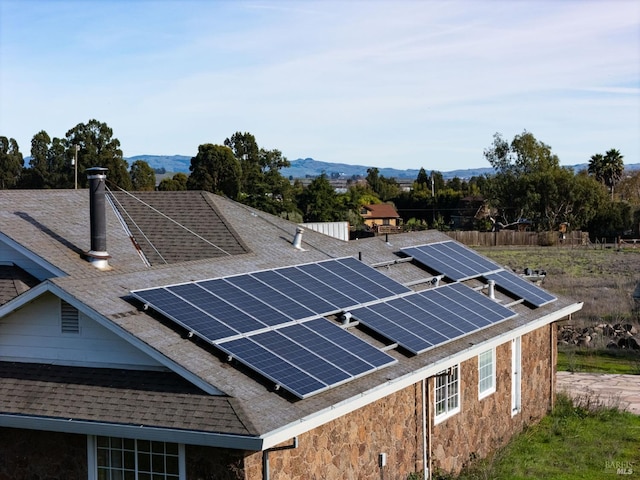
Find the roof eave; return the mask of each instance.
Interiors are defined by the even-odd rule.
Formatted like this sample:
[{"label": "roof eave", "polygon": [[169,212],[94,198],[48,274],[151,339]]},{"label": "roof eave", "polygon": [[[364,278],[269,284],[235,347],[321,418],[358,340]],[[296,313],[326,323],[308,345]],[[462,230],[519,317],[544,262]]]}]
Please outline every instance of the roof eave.
[{"label": "roof eave", "polygon": [[261,438],[253,436],[218,433],[155,427],[140,425],[120,424],[85,421],[81,420],[19,415],[14,414],[0,413],[0,426],[4,427],[26,429],[52,431],[64,433],[132,438],[155,441],[168,441],[176,443],[254,451],[261,451],[264,447],[264,442]]}]

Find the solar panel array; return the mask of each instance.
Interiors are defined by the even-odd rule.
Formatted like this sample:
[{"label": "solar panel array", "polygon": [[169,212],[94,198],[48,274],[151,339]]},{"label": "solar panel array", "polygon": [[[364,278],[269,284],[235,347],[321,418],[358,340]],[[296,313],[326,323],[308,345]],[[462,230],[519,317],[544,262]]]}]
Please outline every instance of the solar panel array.
[{"label": "solar panel array", "polygon": [[398,360],[323,317],[347,311],[364,326],[415,355],[515,316],[514,312],[458,281],[481,276],[495,281],[498,286],[516,294],[537,307],[553,301],[554,297],[456,242],[448,242],[401,249],[418,261],[457,282],[417,293],[362,262],[350,257],[219,278],[133,291],[135,297],[236,360],[299,398],[305,398],[392,364]]},{"label": "solar panel array", "polygon": [[505,270],[495,263],[485,258],[474,251],[454,241],[446,241],[439,243],[403,248],[402,252],[412,257],[418,262],[439,273],[457,282],[479,277],[483,277],[488,280],[493,280],[499,288],[516,296],[536,307],[540,307],[556,300],[556,297],[550,294],[528,281],[519,276]]},{"label": "solar panel array", "polygon": [[375,332],[397,343],[414,354],[420,354],[432,348],[515,316],[514,312],[483,295],[460,283],[454,283],[436,288],[362,307],[350,311],[353,317]]},{"label": "solar panel array", "polygon": [[426,245],[402,248],[402,252],[414,258],[415,260],[455,281],[462,281],[481,276],[485,273],[500,270],[503,268],[488,259],[481,256],[472,250],[454,241],[446,241]]},{"label": "solar panel array", "polygon": [[394,358],[321,317],[357,306],[409,293],[411,290],[354,258],[345,258],[203,281],[132,291],[135,297],[189,331],[213,344],[236,359],[297,396],[303,398],[395,362]]}]

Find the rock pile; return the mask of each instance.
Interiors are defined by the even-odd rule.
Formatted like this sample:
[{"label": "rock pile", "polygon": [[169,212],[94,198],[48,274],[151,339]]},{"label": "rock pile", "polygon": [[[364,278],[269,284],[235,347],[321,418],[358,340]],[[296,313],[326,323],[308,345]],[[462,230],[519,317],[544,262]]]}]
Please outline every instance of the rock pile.
[{"label": "rock pile", "polygon": [[[640,350],[640,337],[638,334],[638,330],[633,324],[608,324],[602,323],[594,326],[584,327],[578,327],[571,325],[561,325],[558,329],[558,345],[573,345],[585,347],[594,347],[606,344],[606,348],[619,348],[636,350]],[[602,341],[598,341],[601,337]]]}]

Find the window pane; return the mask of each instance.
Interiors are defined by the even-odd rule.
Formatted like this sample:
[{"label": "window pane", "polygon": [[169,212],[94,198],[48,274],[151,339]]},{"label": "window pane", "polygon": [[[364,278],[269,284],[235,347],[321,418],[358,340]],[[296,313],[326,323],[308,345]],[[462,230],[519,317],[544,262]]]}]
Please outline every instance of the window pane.
[{"label": "window pane", "polygon": [[151,470],[151,463],[150,454],[143,453],[139,453],[138,456],[138,468],[140,472],[150,472]]},{"label": "window pane", "polygon": [[111,462],[109,466],[113,468],[120,468],[123,466],[122,457],[122,452],[117,450],[112,450],[110,456]]},{"label": "window pane", "polygon": [[139,440],[138,439],[137,444],[138,451],[147,452],[151,452],[150,442],[146,440]]},{"label": "window pane", "polygon": [[154,454],[152,460],[152,472],[156,473],[159,472],[163,472],[163,474],[165,469],[164,466],[164,456],[162,455]]},{"label": "window pane", "polygon": [[165,450],[165,446],[164,442],[158,442],[154,441],[153,443],[152,441],[152,452],[155,453],[159,453],[164,454]]},{"label": "window pane", "polygon": [[168,456],[166,459],[166,473],[173,474],[178,474],[179,472],[179,464],[178,457],[176,456]]},{"label": "window pane", "polygon": [[130,452],[128,451],[124,453],[124,467],[129,470],[135,470],[135,452]]},{"label": "window pane", "polygon": [[179,453],[178,444],[176,443],[165,443],[166,453],[172,455],[176,455],[176,457]]},{"label": "window pane", "polygon": [[97,446],[100,447],[108,447],[109,445],[109,439],[108,437],[98,436],[97,439]]}]

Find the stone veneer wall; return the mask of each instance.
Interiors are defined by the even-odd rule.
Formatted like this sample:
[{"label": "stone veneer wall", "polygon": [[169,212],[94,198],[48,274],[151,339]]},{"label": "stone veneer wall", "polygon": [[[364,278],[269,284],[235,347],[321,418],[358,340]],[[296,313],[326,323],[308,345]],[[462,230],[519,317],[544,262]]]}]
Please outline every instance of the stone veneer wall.
[{"label": "stone veneer wall", "polygon": [[[408,474],[422,469],[422,454],[421,385],[416,384],[317,428],[298,437],[298,448],[269,453],[270,475],[271,480],[381,480],[405,480]],[[256,453],[246,458],[246,479],[262,479],[262,453]],[[387,453],[387,465],[381,469],[378,465],[380,453]]]},{"label": "stone veneer wall", "polygon": [[511,341],[496,347],[496,392],[482,399],[478,400],[478,363],[477,356],[460,364],[461,392],[461,409],[459,413],[434,426],[432,432],[432,468],[449,473],[456,473],[473,458],[483,458],[497,448],[505,445],[514,434],[520,432],[524,426],[538,421],[551,409],[553,402],[553,382],[555,366],[554,356],[555,344],[552,340],[554,325],[549,325],[522,336],[521,353],[522,386],[521,391],[521,412],[511,416]]},{"label": "stone veneer wall", "polygon": [[[408,474],[422,470],[422,385],[418,383],[349,414],[345,415],[300,436],[298,448],[270,453],[270,479],[275,480],[406,480]],[[461,391],[461,412],[432,427],[431,454],[432,467],[445,472],[456,473],[473,458],[483,458],[495,449],[506,444],[513,435],[521,431],[524,426],[539,421],[552,407],[555,357],[554,325],[549,325],[522,336],[522,407],[520,413],[511,416],[511,341],[496,347],[496,392],[482,399],[478,400],[478,365],[476,356],[460,365]],[[245,457],[245,480],[262,480],[262,454],[258,452]],[[434,378],[429,378],[430,395],[428,409],[429,421],[433,422],[433,396]],[[387,453],[387,466],[381,470],[378,465],[378,453]]]},{"label": "stone veneer wall", "polygon": [[87,443],[86,436],[79,435],[7,428],[0,428],[0,480],[87,480]]}]

